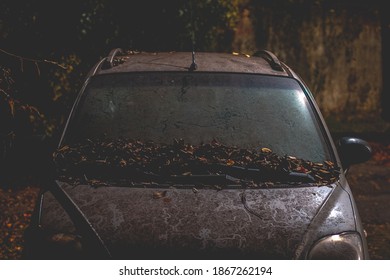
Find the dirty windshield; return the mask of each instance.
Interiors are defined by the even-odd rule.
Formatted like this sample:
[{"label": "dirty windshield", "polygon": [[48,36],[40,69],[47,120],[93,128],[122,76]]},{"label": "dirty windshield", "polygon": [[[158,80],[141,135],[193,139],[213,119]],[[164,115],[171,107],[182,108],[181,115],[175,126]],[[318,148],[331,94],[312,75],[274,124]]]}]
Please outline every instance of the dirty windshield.
[{"label": "dirty windshield", "polygon": [[[284,170],[288,173],[301,173],[296,176],[308,181],[316,180],[316,176],[334,178],[332,171],[334,165],[309,101],[299,85],[295,80],[288,78],[246,74],[214,73],[184,73],[135,73],[111,74],[93,77],[86,89],[67,131],[59,153],[69,155],[78,148],[77,156],[73,155],[72,161],[86,162],[91,161],[103,163],[115,158],[116,165],[123,167],[136,166],[146,169],[148,176],[159,175],[167,164],[172,169],[164,170],[165,174],[174,175],[189,175],[197,169],[199,174],[217,175],[228,173],[240,177],[252,178],[263,168],[276,171]],[[199,167],[203,164],[208,164],[208,168]],[[174,167],[180,162],[182,168]],[[312,169],[319,169],[317,175]],[[282,178],[278,172],[277,177]]]}]

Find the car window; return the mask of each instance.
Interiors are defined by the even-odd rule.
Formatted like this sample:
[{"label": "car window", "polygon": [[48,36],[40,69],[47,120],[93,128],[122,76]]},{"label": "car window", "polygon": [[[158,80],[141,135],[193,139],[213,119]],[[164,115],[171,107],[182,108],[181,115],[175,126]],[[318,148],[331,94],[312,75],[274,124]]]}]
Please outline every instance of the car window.
[{"label": "car window", "polygon": [[216,140],[225,145],[248,149],[267,147],[279,155],[291,155],[315,162],[322,162],[330,159],[328,148],[307,97],[296,80],[290,78],[248,74],[218,73],[181,73],[155,72],[151,73],[129,73],[100,75],[92,78],[79,105],[76,110],[75,115],[65,136],[66,141],[73,143],[84,139],[105,138],[124,138],[161,143],[171,143],[173,139],[183,139],[186,143],[197,144],[206,143]]}]

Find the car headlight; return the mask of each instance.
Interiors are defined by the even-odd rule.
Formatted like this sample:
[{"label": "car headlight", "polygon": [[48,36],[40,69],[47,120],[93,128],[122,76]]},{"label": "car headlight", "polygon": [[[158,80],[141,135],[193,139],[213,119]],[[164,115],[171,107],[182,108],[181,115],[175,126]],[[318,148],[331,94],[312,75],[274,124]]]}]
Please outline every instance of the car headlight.
[{"label": "car headlight", "polygon": [[325,237],[316,242],[311,249],[308,255],[308,259],[329,260],[358,260],[363,259],[363,254],[362,241],[360,235],[357,233],[343,233],[341,234],[333,235]]}]

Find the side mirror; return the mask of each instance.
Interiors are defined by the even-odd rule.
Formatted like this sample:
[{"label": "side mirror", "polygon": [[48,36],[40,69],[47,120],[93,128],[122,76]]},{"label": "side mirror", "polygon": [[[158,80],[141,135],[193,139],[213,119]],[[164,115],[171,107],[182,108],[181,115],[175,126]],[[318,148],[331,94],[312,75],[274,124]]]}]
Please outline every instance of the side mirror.
[{"label": "side mirror", "polygon": [[372,150],[369,144],[365,141],[361,139],[357,138],[347,137],[343,137],[338,141],[337,146],[338,151],[343,168],[346,170],[352,165],[364,162],[370,159],[372,154]]}]

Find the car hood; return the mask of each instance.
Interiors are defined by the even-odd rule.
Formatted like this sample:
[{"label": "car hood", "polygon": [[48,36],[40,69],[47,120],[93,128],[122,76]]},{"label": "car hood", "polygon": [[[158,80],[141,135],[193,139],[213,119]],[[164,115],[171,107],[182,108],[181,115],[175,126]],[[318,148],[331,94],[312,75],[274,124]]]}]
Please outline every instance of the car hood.
[{"label": "car hood", "polygon": [[[115,259],[187,259],[200,258],[237,259],[241,258],[270,259],[293,259],[300,248],[307,232],[313,231],[311,224],[337,186],[315,186],[263,189],[222,189],[182,187],[173,188],[125,187],[108,186],[94,187],[87,185],[73,185],[57,181],[57,185],[64,190],[86,217]],[[76,232],[72,219],[50,191],[43,193],[43,199],[40,224],[42,228],[63,232]]]}]

